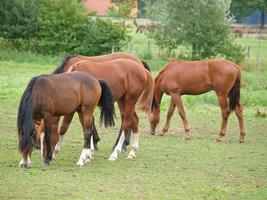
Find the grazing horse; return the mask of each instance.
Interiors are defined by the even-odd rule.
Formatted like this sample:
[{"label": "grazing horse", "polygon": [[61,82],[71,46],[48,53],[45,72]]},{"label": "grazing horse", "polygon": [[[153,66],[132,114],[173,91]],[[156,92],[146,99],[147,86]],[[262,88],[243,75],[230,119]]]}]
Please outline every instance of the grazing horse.
[{"label": "grazing horse", "polygon": [[225,136],[228,117],[231,111],[235,110],[236,115],[239,121],[240,131],[240,143],[243,143],[245,134],[243,122],[242,109],[240,105],[240,84],[241,74],[239,66],[230,61],[224,60],[207,60],[205,61],[171,61],[160,71],[155,80],[154,93],[155,101],[153,102],[152,109],[150,116],[151,133],[154,134],[157,125],[159,121],[160,113],[160,105],[163,93],[170,95],[172,99],[167,117],[167,121],[163,130],[163,134],[168,130],[170,119],[176,106],[183,121],[185,132],[185,139],[190,139],[189,131],[190,131],[183,105],[181,98],[182,95],[196,95],[204,93],[214,89],[218,99],[222,114],[222,120],[221,129],[216,141],[221,141],[224,136]]},{"label": "grazing horse", "polygon": [[[109,160],[117,160],[119,152],[121,151],[125,138],[131,134],[133,140],[132,149],[127,158],[134,158],[138,149],[138,126],[139,120],[135,110],[135,105],[139,105],[141,109],[147,112],[150,112],[152,103],[153,93],[153,79],[149,72],[144,68],[142,62],[127,58],[121,58],[108,61],[99,62],[87,60],[82,60],[77,63],[71,64],[67,61],[62,64],[54,72],[63,73],[61,72],[80,71],[86,72],[97,78],[100,78],[106,81],[109,85],[111,89],[114,101],[117,100],[121,116],[121,126],[118,138],[113,152],[109,158]],[[61,142],[71,120],[71,116],[67,120],[65,116],[60,132],[59,141],[56,146],[55,152],[59,151]]]},{"label": "grazing horse", "polygon": [[89,74],[81,72],[50,75],[43,75],[32,78],[24,92],[20,102],[18,113],[17,125],[19,142],[19,149],[23,157],[19,165],[22,167],[31,167],[31,159],[30,159],[34,144],[36,143],[36,130],[34,124],[44,118],[45,132],[45,138],[47,153],[44,163],[48,165],[52,157],[50,141],[51,129],[51,121],[54,116],[63,116],[73,115],[74,112],[78,112],[80,121],[82,125],[84,133],[84,143],[82,152],[79,160],[77,163],[78,166],[83,166],[87,160],[91,155],[90,149],[92,136],[95,134],[92,126],[93,120],[93,112],[98,104],[101,108],[100,121],[104,121],[105,126],[114,125],[114,106],[112,94],[106,82],[102,80],[98,80]]},{"label": "grazing horse", "polygon": [[[77,66],[83,63],[87,63],[88,61],[99,62],[105,62],[114,60],[119,59],[128,59],[134,61],[139,64],[137,66],[142,68],[144,67],[149,71],[151,70],[150,69],[148,65],[145,61],[141,61],[137,58],[127,53],[121,52],[115,52],[115,53],[98,56],[93,56],[91,57],[79,55],[71,56],[66,57],[64,61],[61,64],[53,73],[55,74],[60,73],[67,72],[71,71],[73,67]],[[53,152],[53,159],[60,150],[64,135],[66,132],[72,119],[72,116],[65,116],[63,122],[59,131],[59,134],[55,134],[58,132],[58,128],[59,118],[56,118],[52,120],[52,134],[51,147]],[[126,146],[130,143],[130,134],[127,134],[122,148],[126,150]],[[41,141],[42,139],[44,134],[43,133],[44,128],[42,124],[42,126],[43,127],[39,128],[42,133],[40,135]],[[115,143],[113,149],[116,146],[119,140],[120,136],[120,134],[119,133],[116,143]],[[96,149],[96,142],[100,139],[98,138],[94,138],[94,145]],[[41,154],[46,150],[41,150]],[[117,101],[117,99],[114,100]]]}]

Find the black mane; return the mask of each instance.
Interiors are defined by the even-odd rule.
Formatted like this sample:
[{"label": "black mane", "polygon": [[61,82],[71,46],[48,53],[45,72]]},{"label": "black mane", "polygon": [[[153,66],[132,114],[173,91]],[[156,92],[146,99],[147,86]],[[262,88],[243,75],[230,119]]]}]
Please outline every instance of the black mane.
[{"label": "black mane", "polygon": [[72,58],[78,56],[76,55],[66,55],[65,57],[59,66],[54,70],[53,74],[57,74],[65,72],[64,71],[64,67],[68,60]]},{"label": "black mane", "polygon": [[146,69],[150,72],[151,72],[149,65],[146,63],[148,62],[146,62],[142,60],[143,61],[141,61],[143,65],[145,68]]}]

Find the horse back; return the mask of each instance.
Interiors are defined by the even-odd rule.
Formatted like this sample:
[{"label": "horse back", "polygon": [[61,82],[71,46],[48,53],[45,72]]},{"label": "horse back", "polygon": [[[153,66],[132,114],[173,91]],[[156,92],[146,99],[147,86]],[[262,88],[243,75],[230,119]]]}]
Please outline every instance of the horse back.
[{"label": "horse back", "polygon": [[230,61],[222,60],[206,60],[204,61],[172,61],[166,65],[164,69],[161,73],[162,84],[162,88],[166,93],[171,92],[178,92],[181,94],[199,94],[207,92],[215,89],[219,87],[225,87],[229,82],[229,85],[233,85],[235,83],[231,80],[235,80],[236,76],[237,69],[234,63]]},{"label": "horse back", "polygon": [[51,113],[54,115],[66,115],[72,113],[77,110],[80,105],[89,105],[93,102],[98,101],[96,93],[101,94],[101,89],[97,80],[84,73],[76,72],[78,73],[68,73],[52,75],[42,77],[37,80],[33,90],[34,97],[33,102],[33,106],[35,111],[35,115],[39,118],[46,112]]}]

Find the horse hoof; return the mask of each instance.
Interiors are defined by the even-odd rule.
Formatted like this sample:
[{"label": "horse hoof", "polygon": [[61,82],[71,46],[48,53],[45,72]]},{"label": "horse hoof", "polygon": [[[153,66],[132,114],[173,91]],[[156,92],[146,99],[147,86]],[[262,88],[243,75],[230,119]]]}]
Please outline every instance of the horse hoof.
[{"label": "horse hoof", "polygon": [[168,129],[163,128],[161,132],[161,134],[165,134],[168,130]]},{"label": "horse hoof", "polygon": [[84,161],[79,160],[76,164],[76,166],[81,168],[82,167],[84,166]]},{"label": "horse hoof", "polygon": [[191,137],[189,136],[185,136],[184,135],[183,140],[191,140]]},{"label": "horse hoof", "polygon": [[165,132],[163,132],[158,135],[162,136],[165,136]]},{"label": "horse hoof", "polygon": [[216,140],[218,142],[222,142],[223,141],[223,137],[217,137]]},{"label": "horse hoof", "polygon": [[239,142],[240,143],[244,143],[244,139],[240,139]]},{"label": "horse hoof", "polygon": [[137,156],[134,155],[128,155],[127,159],[133,159]]},{"label": "horse hoof", "polygon": [[152,135],[155,135],[155,131],[150,131],[151,136]]},{"label": "horse hoof", "polygon": [[108,160],[111,161],[116,161],[117,159],[117,158],[111,155]]},{"label": "horse hoof", "polygon": [[42,166],[44,167],[48,167],[49,165],[49,163],[44,162]]}]

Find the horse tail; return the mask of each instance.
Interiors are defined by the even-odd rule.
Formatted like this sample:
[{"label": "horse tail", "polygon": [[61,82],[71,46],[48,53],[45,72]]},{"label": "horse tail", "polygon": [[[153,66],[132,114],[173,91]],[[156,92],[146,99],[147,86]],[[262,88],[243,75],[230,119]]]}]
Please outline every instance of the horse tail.
[{"label": "horse tail", "polygon": [[151,72],[151,70],[148,64],[146,63],[148,62],[146,62],[142,60],[143,61],[141,61],[143,65],[145,68],[146,69],[150,72]]},{"label": "horse tail", "polygon": [[231,111],[235,110],[235,107],[238,105],[240,105],[240,86],[241,74],[240,69],[238,66],[238,71],[236,79],[234,84],[230,91],[228,96],[229,100],[229,106]]},{"label": "horse tail", "polygon": [[115,125],[114,118],[115,113],[113,96],[112,95],[111,90],[108,84],[103,80],[98,80],[100,84],[102,91],[100,99],[98,105],[99,105],[101,109],[100,114],[100,123],[104,122],[105,127],[109,126],[113,126]]},{"label": "horse tail", "polygon": [[38,77],[33,77],[28,84],[21,98],[19,107],[18,111],[17,124],[17,129],[19,141],[19,149],[21,153],[29,152],[30,149],[34,143],[35,135],[35,131],[33,119],[32,98],[32,93],[33,85],[34,87],[36,80],[41,76],[36,76]]},{"label": "horse tail", "polygon": [[145,89],[139,98],[138,103],[137,102],[139,109],[140,109],[144,111],[149,113],[151,110],[153,99],[153,90],[154,84],[153,79],[150,73],[146,70],[145,71],[145,72],[147,76],[147,81]]},{"label": "horse tail", "polygon": [[55,74],[64,73],[66,71],[64,69],[65,65],[68,61],[70,59],[77,56],[78,55],[66,55],[65,57],[59,66],[54,70],[53,74]]}]

